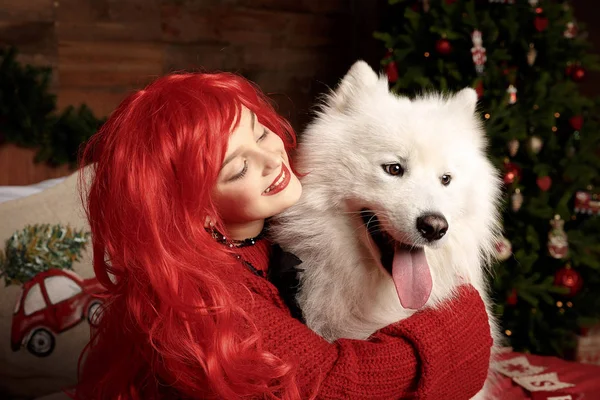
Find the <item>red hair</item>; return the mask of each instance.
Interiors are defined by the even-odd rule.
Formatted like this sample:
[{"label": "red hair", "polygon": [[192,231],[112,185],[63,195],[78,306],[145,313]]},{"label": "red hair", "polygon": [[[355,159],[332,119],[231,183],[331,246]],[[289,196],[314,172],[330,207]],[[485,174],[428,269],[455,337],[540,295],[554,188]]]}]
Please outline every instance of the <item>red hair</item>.
[{"label": "red hair", "polygon": [[78,399],[160,399],[174,397],[236,399],[244,397],[299,398],[292,364],[273,355],[261,346],[261,336],[246,313],[231,300],[230,288],[222,278],[235,264],[234,258],[205,231],[205,218],[210,215],[218,230],[225,231],[211,197],[225,152],[230,132],[238,125],[243,105],[254,112],[259,121],[282,138],[288,150],[295,147],[295,135],[289,123],[277,114],[259,89],[243,78],[229,73],[185,73],[159,78],[144,89],[131,95],[122,102],[97,134],[91,138],[82,155],[82,165],[91,161],[93,171],[90,183],[81,175],[82,192],[92,233],[94,271],[108,291],[99,326],[80,358],[79,381],[74,397]]}]

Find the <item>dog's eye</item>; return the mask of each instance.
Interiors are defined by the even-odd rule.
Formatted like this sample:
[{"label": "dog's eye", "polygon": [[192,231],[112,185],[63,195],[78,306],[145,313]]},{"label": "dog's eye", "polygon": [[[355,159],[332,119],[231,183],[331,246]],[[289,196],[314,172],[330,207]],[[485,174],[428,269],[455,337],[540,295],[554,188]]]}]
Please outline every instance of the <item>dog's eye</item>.
[{"label": "dog's eye", "polygon": [[387,173],[393,176],[403,176],[404,172],[405,172],[403,167],[399,164],[397,163],[394,163],[390,164],[383,164],[382,167],[386,173]]},{"label": "dog's eye", "polygon": [[452,179],[451,175],[449,174],[443,174],[441,178],[441,182],[444,186],[448,186],[450,183]]}]

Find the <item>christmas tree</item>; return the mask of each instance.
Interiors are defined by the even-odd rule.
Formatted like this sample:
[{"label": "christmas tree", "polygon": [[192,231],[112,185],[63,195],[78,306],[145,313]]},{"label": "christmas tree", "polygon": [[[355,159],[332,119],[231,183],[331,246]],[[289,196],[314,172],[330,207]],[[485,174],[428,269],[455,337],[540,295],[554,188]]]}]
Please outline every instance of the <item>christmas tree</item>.
[{"label": "christmas tree", "polygon": [[42,224],[37,224],[32,226],[27,226],[23,229],[12,234],[5,244],[5,253],[0,252],[0,277],[3,277],[7,286],[14,283],[21,284],[28,281],[38,273],[54,268],[72,270],[72,263],[80,259],[82,253],[85,249],[90,237],[90,232],[74,229],[69,226]]},{"label": "christmas tree", "polygon": [[497,244],[498,260],[491,278],[495,310],[509,343],[515,350],[567,357],[573,354],[577,336],[584,329],[598,322],[600,315],[600,218],[596,217],[600,208],[598,193],[600,161],[600,125],[598,115],[600,101],[579,95],[579,86],[585,81],[587,71],[598,69],[598,62],[582,32],[585,27],[574,20],[573,11],[568,2],[491,0],[389,0],[382,28],[374,34],[385,46],[387,53],[382,62],[393,91],[410,96],[432,89],[456,91],[466,87],[474,87],[479,95],[481,116],[489,138],[490,157],[504,178],[503,226],[505,238]]}]

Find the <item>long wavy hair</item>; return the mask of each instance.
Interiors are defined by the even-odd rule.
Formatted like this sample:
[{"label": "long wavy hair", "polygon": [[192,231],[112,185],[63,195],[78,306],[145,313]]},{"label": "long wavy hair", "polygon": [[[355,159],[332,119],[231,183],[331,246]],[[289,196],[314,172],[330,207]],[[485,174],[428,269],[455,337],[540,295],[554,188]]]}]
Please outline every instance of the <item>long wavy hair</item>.
[{"label": "long wavy hair", "polygon": [[205,220],[208,215],[220,231],[226,231],[211,197],[225,153],[230,132],[239,124],[242,105],[254,112],[259,121],[283,139],[288,151],[296,146],[295,134],[288,122],[276,113],[264,94],[246,79],[231,73],[184,73],[165,76],[125,99],[85,147],[81,159],[82,166],[90,164],[91,178],[80,175],[81,191],[92,233],[94,272],[107,291],[98,326],[80,359],[78,385],[73,396],[78,399],[124,399],[205,398],[234,399],[249,397],[296,399],[300,397],[294,376],[296,367],[288,360],[281,360],[262,346],[261,336],[244,310],[232,301],[230,289],[222,277],[234,267],[234,258],[205,231]]}]

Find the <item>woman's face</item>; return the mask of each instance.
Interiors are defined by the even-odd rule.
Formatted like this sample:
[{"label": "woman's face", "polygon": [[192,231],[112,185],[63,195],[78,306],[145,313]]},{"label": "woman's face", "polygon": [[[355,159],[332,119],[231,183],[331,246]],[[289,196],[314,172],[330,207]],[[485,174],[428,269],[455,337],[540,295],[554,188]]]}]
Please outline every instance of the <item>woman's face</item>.
[{"label": "woman's face", "polygon": [[263,228],[264,219],[278,214],[299,200],[302,190],[300,182],[291,170],[287,154],[282,139],[262,125],[253,112],[242,106],[242,115],[238,126],[231,134],[225,156],[213,195],[213,198],[231,238],[239,240],[258,235]]}]

